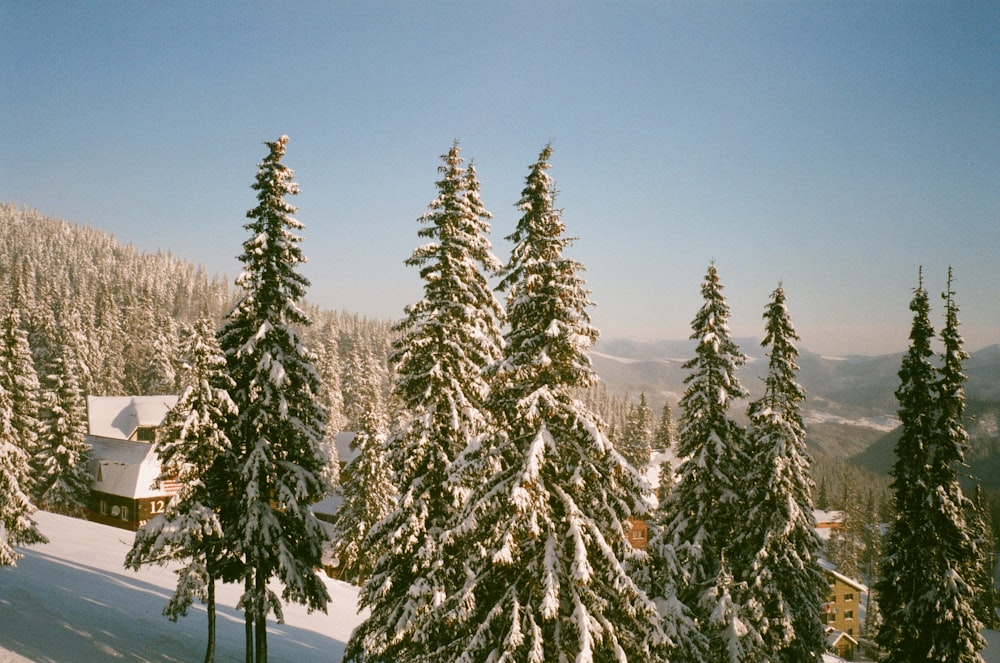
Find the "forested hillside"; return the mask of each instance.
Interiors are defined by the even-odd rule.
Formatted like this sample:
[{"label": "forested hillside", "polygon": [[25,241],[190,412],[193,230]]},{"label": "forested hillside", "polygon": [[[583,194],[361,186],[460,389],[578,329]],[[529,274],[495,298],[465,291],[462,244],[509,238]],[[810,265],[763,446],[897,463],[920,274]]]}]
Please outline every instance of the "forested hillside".
[{"label": "forested hillside", "polygon": [[[9,203],[0,205],[0,284],[0,312],[16,307],[29,336],[33,355],[56,354],[73,357],[83,392],[92,395],[178,393],[178,346],[183,329],[201,317],[219,323],[236,300],[232,276],[210,275],[205,269],[167,253],[143,253],[99,230],[48,217]],[[373,376],[388,391],[387,350],[391,325],[350,314],[310,309],[314,324],[303,331],[317,357],[331,411],[331,426],[349,426],[359,414],[351,384]]]}]

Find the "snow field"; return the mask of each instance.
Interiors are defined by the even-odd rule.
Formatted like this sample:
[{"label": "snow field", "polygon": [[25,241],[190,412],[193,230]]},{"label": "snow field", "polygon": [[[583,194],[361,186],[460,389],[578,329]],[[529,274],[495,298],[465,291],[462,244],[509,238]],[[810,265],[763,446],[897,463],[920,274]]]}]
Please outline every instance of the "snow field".
[{"label": "snow field", "polygon": [[[124,662],[163,663],[186,663],[203,660],[208,632],[204,607],[196,602],[187,616],[173,623],[161,613],[175,586],[175,577],[170,568],[151,566],[137,573],[123,569],[124,558],[132,543],[133,532],[41,511],[34,516],[50,543],[18,549],[25,555],[15,568],[0,568],[0,663],[48,662],[55,663],[120,663]],[[327,578],[326,583],[332,599],[327,612],[308,613],[302,605],[286,604],[284,625],[269,621],[269,660],[302,663],[340,661],[347,639],[361,618],[356,611],[357,587]],[[242,588],[231,584],[217,586],[217,663],[242,663],[244,655],[244,632],[242,612],[235,609]]]}]

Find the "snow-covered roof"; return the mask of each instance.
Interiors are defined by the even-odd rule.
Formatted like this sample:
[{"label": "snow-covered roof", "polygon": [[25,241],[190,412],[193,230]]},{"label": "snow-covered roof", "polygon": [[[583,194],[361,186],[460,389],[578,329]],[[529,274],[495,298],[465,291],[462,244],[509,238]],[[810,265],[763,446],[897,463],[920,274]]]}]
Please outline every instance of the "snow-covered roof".
[{"label": "snow-covered roof", "polygon": [[140,498],[166,495],[167,491],[160,489],[154,490],[151,486],[160,474],[161,464],[152,444],[113,438],[94,436],[86,436],[86,442],[92,447],[91,468],[94,478],[91,488],[95,491],[132,498]]},{"label": "snow-covered roof", "polygon": [[835,523],[843,523],[845,517],[843,511],[835,510],[817,510],[812,511],[817,525]]},{"label": "snow-covered roof", "polygon": [[834,565],[825,559],[819,559],[818,562],[822,569],[827,573],[833,577],[861,592],[867,592],[868,590],[867,586],[856,580],[837,572]]},{"label": "snow-covered roof", "polygon": [[827,642],[829,647],[831,648],[835,647],[840,640],[845,638],[849,640],[853,645],[857,646],[859,642],[847,632],[830,627],[827,627]]},{"label": "snow-covered roof", "polygon": [[346,465],[358,455],[357,449],[353,448],[352,444],[357,434],[351,430],[338,433],[335,437],[335,444],[339,462]]},{"label": "snow-covered roof", "polygon": [[153,427],[161,425],[168,412],[178,402],[178,395],[156,395],[154,396],[88,396],[88,409],[89,433],[94,436],[129,440],[139,427]]}]

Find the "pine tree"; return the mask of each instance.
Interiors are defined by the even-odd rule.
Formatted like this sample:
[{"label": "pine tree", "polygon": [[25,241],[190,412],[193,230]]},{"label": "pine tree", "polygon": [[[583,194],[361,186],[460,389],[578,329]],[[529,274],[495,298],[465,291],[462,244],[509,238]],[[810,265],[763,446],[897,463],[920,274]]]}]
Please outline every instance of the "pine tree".
[{"label": "pine tree", "polygon": [[[11,424],[19,447],[27,459],[37,451],[41,424],[38,418],[40,398],[40,385],[33,361],[27,333],[22,327],[16,301],[5,318],[0,343],[0,388],[5,389],[11,401]],[[32,478],[29,472],[20,483],[20,489],[28,494],[32,492]]]},{"label": "pine tree", "polygon": [[230,480],[235,462],[232,445],[225,431],[237,412],[228,390],[234,385],[226,372],[226,360],[216,339],[213,324],[208,320],[200,320],[185,338],[183,354],[187,359],[183,380],[189,384],[168,416],[158,436],[157,451],[162,467],[161,480],[173,478],[181,488],[162,513],[137,530],[132,549],[126,556],[125,567],[138,570],[144,565],[181,561],[176,588],[163,612],[174,621],[185,614],[195,597],[207,603],[208,633],[205,661],[209,663],[215,659],[215,581],[237,575],[240,561],[228,558],[222,522],[233,519],[229,498]]},{"label": "pine tree", "polygon": [[675,587],[681,603],[691,609],[702,633],[711,641],[713,661],[730,660],[730,652],[740,649],[726,639],[737,631],[714,627],[712,599],[720,601],[731,594],[722,587],[722,564],[727,555],[727,544],[734,539],[736,527],[746,522],[737,483],[747,472],[747,459],[744,447],[744,430],[727,414],[731,401],[749,395],[737,378],[736,371],[747,360],[731,337],[728,325],[729,309],[716,268],[712,262],[701,287],[704,303],[693,321],[691,339],[697,341],[696,354],[683,365],[690,372],[685,379],[687,388],[680,402],[682,411],[678,434],[678,456],[683,459],[678,469],[679,481],[666,508],[671,517],[653,535],[650,546],[654,559],[653,588],[666,600]]},{"label": "pine tree", "polygon": [[77,377],[80,371],[73,345],[65,339],[61,346],[62,353],[51,358],[46,370],[39,376],[41,399],[39,411],[40,430],[37,448],[32,458],[34,499],[36,504],[48,510],[69,515],[78,515],[85,509],[93,479],[90,467],[90,449],[85,440],[87,429],[86,404]]},{"label": "pine tree", "polygon": [[649,466],[652,450],[652,413],[647,403],[645,393],[641,393],[639,403],[630,405],[629,412],[621,440],[618,446],[620,452],[636,469],[642,472]]},{"label": "pine tree", "polygon": [[0,383],[0,568],[15,565],[22,556],[12,546],[47,542],[46,538],[40,533],[35,522],[31,517],[35,510],[27,491],[22,487],[28,483],[29,469],[26,453],[22,447],[18,431],[14,427],[14,405],[6,388]]},{"label": "pine tree", "polygon": [[974,544],[966,515],[973,507],[958,483],[958,468],[963,466],[969,439],[963,423],[965,407],[963,362],[967,357],[959,331],[958,308],[952,288],[952,272],[949,268],[945,304],[945,324],[941,334],[943,349],[936,385],[937,403],[934,412],[934,433],[929,446],[926,493],[921,505],[926,509],[925,524],[933,538],[924,540],[921,552],[930,568],[925,583],[911,607],[917,658],[952,663],[973,663],[982,660],[978,653],[986,644],[981,634],[982,625],[976,617],[973,606],[975,590],[969,583],[968,573],[974,553]]},{"label": "pine tree", "polygon": [[734,544],[734,570],[737,582],[734,588],[738,605],[746,606],[745,616],[749,631],[759,633],[762,660],[789,663],[819,661],[827,645],[819,611],[829,589],[818,564],[821,543],[815,530],[812,495],[811,460],[805,446],[805,430],[800,411],[806,393],[795,381],[798,351],[794,344],[798,339],[786,307],[784,290],[779,285],[764,313],[765,335],[762,345],[770,348],[764,395],[748,405],[750,423],[747,450],[751,460],[740,490],[747,508]]},{"label": "pine tree", "polygon": [[665,451],[673,447],[675,438],[675,433],[672,412],[668,401],[664,403],[659,422],[654,432],[652,443],[653,448],[659,451]]},{"label": "pine tree", "polygon": [[[225,321],[218,337],[235,387],[230,392],[240,414],[228,433],[238,464],[238,476],[233,477],[237,522],[225,529],[229,545],[237,547],[245,563],[244,592],[239,604],[246,616],[247,660],[267,661],[266,618],[271,611],[281,621],[281,600],[300,602],[312,609],[324,609],[330,597],[318,573],[326,533],[309,506],[330,492],[331,471],[323,442],[326,416],[321,404],[320,384],[312,353],[305,347],[298,330],[311,322],[300,305],[309,281],[295,270],[305,259],[299,246],[301,223],[291,215],[297,210],[284,199],[299,192],[291,171],[282,162],[288,138],[284,136],[267,144],[270,153],[259,166],[253,189],[257,191],[258,205],[247,213],[250,238],[243,243],[243,270],[235,283],[245,294]],[[268,589],[269,580],[276,576],[284,586],[281,599]]]},{"label": "pine tree", "polygon": [[896,461],[892,469],[896,515],[888,532],[877,590],[882,620],[876,639],[890,663],[921,660],[970,663],[982,660],[978,653],[985,644],[972,608],[973,591],[962,574],[972,554],[972,540],[963,514],[967,501],[957,483],[956,468],[963,460],[967,437],[961,421],[964,405],[962,362],[966,355],[958,331],[957,306],[954,301],[949,271],[945,327],[942,333],[944,349],[940,371],[931,363],[933,330],[929,321],[929,303],[921,276],[910,308],[914,313],[910,348],[902,363],[897,393],[902,434],[896,446]]},{"label": "pine tree", "polygon": [[437,196],[419,220],[423,225],[418,234],[429,241],[415,250],[406,263],[419,268],[424,284],[424,298],[406,308],[406,316],[398,325],[391,359],[397,373],[393,391],[407,412],[389,442],[393,452],[390,458],[399,489],[399,505],[369,532],[369,539],[386,547],[359,594],[359,605],[370,609],[370,616],[354,631],[347,647],[344,661],[413,661],[452,636],[445,624],[432,615],[442,599],[462,583],[460,562],[453,558],[445,535],[461,506],[465,488],[450,481],[451,464],[466,447],[477,442],[490,424],[486,405],[490,390],[481,370],[499,358],[502,311],[486,279],[500,268],[487,237],[491,216],[481,201],[479,184],[474,167],[463,168],[457,141],[443,158]]},{"label": "pine tree", "polygon": [[842,472],[840,504],[843,517],[841,527],[832,531],[827,545],[830,562],[836,565],[838,572],[848,577],[863,581],[862,572],[866,555],[866,547],[865,543],[869,522],[865,515],[860,493],[853,475],[853,468],[845,467]]},{"label": "pine tree", "polygon": [[382,551],[379,540],[374,537],[365,539],[373,526],[381,521],[396,506],[398,497],[387,455],[387,426],[378,390],[368,390],[368,410],[361,416],[361,424],[351,444],[357,454],[342,473],[343,502],[335,515],[331,537],[331,553],[341,571],[340,579],[360,585],[370,574]]},{"label": "pine tree", "polygon": [[930,321],[930,305],[921,274],[910,308],[913,318],[910,335],[910,346],[899,371],[900,386],[896,389],[902,433],[894,448],[896,458],[891,473],[894,479],[892,484],[896,514],[887,533],[885,550],[880,569],[880,582],[875,586],[883,622],[875,638],[880,647],[889,653],[888,661],[912,661],[907,650],[912,641],[910,608],[918,593],[924,590],[926,571],[922,568],[921,537],[927,533],[921,530],[923,516],[922,502],[927,490],[928,449],[933,429],[933,412],[936,405],[934,392],[935,370],[931,360],[933,355],[931,345],[934,334]]},{"label": "pine tree", "polygon": [[984,498],[981,485],[977,485],[974,498],[966,515],[975,549],[968,574],[969,581],[973,586],[975,593],[973,608],[977,618],[982,622],[985,628],[995,629],[1000,623],[997,613],[998,601],[998,594],[995,584],[994,574],[997,560],[996,541],[990,509]]},{"label": "pine tree", "polygon": [[475,477],[469,501],[454,532],[457,559],[464,561],[464,584],[446,598],[442,618],[450,637],[436,641],[426,660],[475,661],[650,660],[651,648],[665,639],[658,626],[655,607],[625,571],[624,563],[640,554],[627,543],[628,517],[645,511],[648,488],[603,434],[601,421],[574,396],[596,381],[586,351],[597,337],[586,309],[590,304],[580,273],[582,266],[562,254],[572,240],[565,237],[560,211],[554,208],[555,189],[547,172],[552,148],[546,146],[531,169],[518,207],[524,213],[509,240],[515,245],[499,286],[506,291],[509,323],[504,356],[491,373],[494,383],[492,405],[498,424],[490,436],[455,463],[456,475]]}]

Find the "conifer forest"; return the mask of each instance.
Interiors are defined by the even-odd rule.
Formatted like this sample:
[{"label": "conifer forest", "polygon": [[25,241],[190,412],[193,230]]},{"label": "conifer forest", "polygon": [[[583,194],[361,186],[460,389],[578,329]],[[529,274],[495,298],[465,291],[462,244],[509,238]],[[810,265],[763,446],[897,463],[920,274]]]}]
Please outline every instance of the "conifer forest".
[{"label": "conifer forest", "polygon": [[[820,662],[830,655],[830,570],[865,586],[864,618],[848,636],[867,661],[976,663],[987,645],[982,631],[997,628],[996,531],[1000,437],[982,424],[996,417],[1000,396],[967,396],[970,353],[963,347],[954,274],[926,274],[915,264],[908,351],[891,361],[896,426],[858,441],[859,429],[812,420],[801,372],[806,361],[794,323],[796,303],[777,279],[760,316],[759,346],[743,346],[731,335],[725,266],[708,260],[700,290],[677,390],[633,388],[600,375],[585,266],[573,258],[573,210],[558,206],[553,147],[546,144],[525,168],[516,226],[504,239],[510,253],[496,256],[478,174],[456,140],[427,177],[428,208],[414,211],[414,251],[404,259],[422,293],[391,322],[312,306],[301,266],[308,254],[309,211],[295,206],[294,142],[283,136],[268,142],[255,171],[247,165],[246,241],[232,248],[242,267],[233,281],[167,253],[146,254],[100,231],[0,203],[0,564],[14,573],[26,546],[45,548],[36,510],[86,518],[92,475],[87,396],[172,395],[179,398],[156,434],[160,478],[180,485],[166,509],[137,530],[125,563],[132,570],[165,563],[176,567],[177,583],[163,614],[176,621],[195,603],[206,605],[205,662],[217,658],[216,587],[239,587],[245,663],[269,661],[269,620],[280,622],[289,603],[324,612],[330,602],[324,572],[357,586],[363,617],[347,643],[343,661],[354,663]],[[838,524],[821,537],[816,514],[836,512]],[[313,506],[336,495],[336,512],[319,514]]]}]

